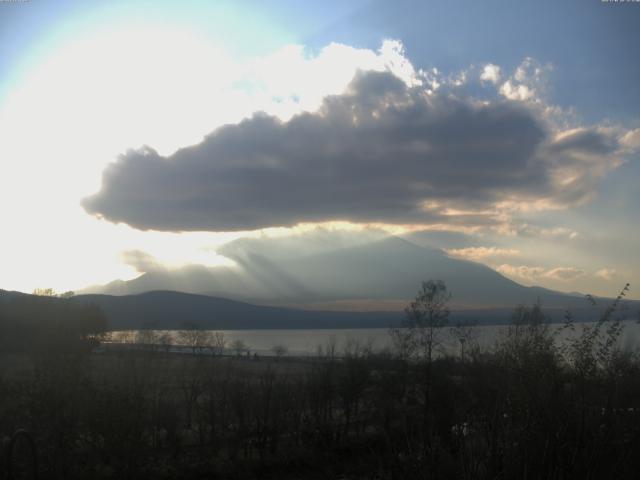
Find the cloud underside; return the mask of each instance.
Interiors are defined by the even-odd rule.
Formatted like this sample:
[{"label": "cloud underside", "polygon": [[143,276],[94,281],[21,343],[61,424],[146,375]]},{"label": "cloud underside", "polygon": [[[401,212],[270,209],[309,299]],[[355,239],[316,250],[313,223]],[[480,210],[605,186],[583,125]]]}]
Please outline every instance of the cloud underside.
[{"label": "cloud underside", "polygon": [[104,171],[101,191],[82,202],[87,211],[114,222],[123,222],[135,228],[168,231],[238,231],[344,219],[355,223],[485,225],[501,222],[511,212],[530,209],[561,208],[584,202],[607,171],[619,164],[619,141],[612,132],[595,128],[581,128],[563,132],[553,131],[536,106],[523,102],[497,99],[482,102],[446,89],[428,91],[420,86],[409,86],[390,72],[359,72],[343,94],[326,97],[318,112],[298,114],[286,122],[264,114],[215,130],[201,143],[164,157],[149,147],[128,151]]}]

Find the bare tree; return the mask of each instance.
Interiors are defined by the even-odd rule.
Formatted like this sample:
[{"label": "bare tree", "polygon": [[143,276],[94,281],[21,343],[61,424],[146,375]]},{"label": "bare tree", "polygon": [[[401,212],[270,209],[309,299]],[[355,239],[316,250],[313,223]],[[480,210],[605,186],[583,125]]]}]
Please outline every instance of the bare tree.
[{"label": "bare tree", "polygon": [[168,332],[164,332],[158,337],[158,342],[163,349],[168,354],[170,350],[173,343],[172,335]]},{"label": "bare tree", "polygon": [[32,294],[38,296],[56,297],[57,295],[56,291],[52,288],[37,288],[33,290]]},{"label": "bare tree", "polygon": [[149,329],[143,329],[136,332],[135,343],[136,343],[145,347],[151,350],[154,350],[159,342],[159,337],[157,333],[153,330]]},{"label": "bare tree", "polygon": [[408,341],[412,346],[411,350],[416,352],[428,363],[432,362],[434,350],[442,341],[442,330],[448,323],[450,312],[447,305],[451,297],[444,282],[440,280],[430,280],[422,283],[421,288],[415,298],[405,309],[406,317],[402,324],[408,334]]},{"label": "bare tree", "polygon": [[416,347],[411,331],[401,326],[399,327],[390,328],[389,333],[391,340],[393,350],[398,357],[403,360],[407,360],[414,354]]},{"label": "bare tree", "polygon": [[178,339],[182,345],[186,346],[192,349],[193,355],[211,345],[212,341],[212,336],[211,332],[204,330],[193,324],[183,324],[187,328],[178,332]]},{"label": "bare tree", "polygon": [[433,431],[434,420],[432,396],[432,370],[434,350],[443,342],[443,327],[447,326],[449,318],[448,302],[451,296],[442,280],[430,280],[421,284],[421,288],[414,299],[405,309],[406,316],[401,325],[403,329],[395,336],[398,342],[410,356],[415,356],[420,362],[420,369],[422,378],[421,385],[423,397],[423,430],[426,435],[431,435]]},{"label": "bare tree", "polygon": [[347,338],[343,348],[343,358],[364,358],[370,356],[373,352],[373,348],[374,340],[371,338],[364,340],[349,336]]},{"label": "bare tree", "polygon": [[227,340],[225,337],[223,332],[217,331],[212,334],[211,341],[211,346],[213,355],[222,356],[224,353],[225,349],[227,345]]},{"label": "bare tree", "polygon": [[277,345],[272,346],[271,350],[274,354],[278,360],[283,356],[287,354],[288,353],[288,349],[285,345],[281,344],[277,344]]},{"label": "bare tree", "polygon": [[337,353],[337,339],[335,335],[331,335],[326,341],[324,345],[319,343],[316,348],[318,357],[327,359],[328,360],[335,360]]},{"label": "bare tree", "polygon": [[244,341],[240,339],[236,339],[231,343],[231,347],[234,352],[236,353],[236,356],[240,357],[248,348]]},{"label": "bare tree", "polygon": [[37,288],[33,290],[32,294],[38,296],[56,297],[60,298],[69,299],[75,295],[75,291],[66,291],[62,293],[58,293],[52,288]]},{"label": "bare tree", "polygon": [[[586,324],[581,325],[581,333],[576,337],[568,341],[568,357],[571,364],[584,378],[593,377],[607,369],[619,353],[617,342],[624,328],[623,317],[617,315],[624,307],[623,300],[631,288],[628,282],[614,300],[605,310],[596,322],[592,325]],[[574,329],[572,317],[568,314],[565,328]],[[595,307],[596,301],[591,295],[587,295],[587,300]]]},{"label": "bare tree", "polygon": [[461,361],[465,361],[465,349],[467,350],[477,348],[477,340],[479,333],[477,328],[477,322],[467,321],[461,321],[463,322],[458,322],[450,328],[450,332],[453,338],[457,340],[460,346],[460,355]]}]

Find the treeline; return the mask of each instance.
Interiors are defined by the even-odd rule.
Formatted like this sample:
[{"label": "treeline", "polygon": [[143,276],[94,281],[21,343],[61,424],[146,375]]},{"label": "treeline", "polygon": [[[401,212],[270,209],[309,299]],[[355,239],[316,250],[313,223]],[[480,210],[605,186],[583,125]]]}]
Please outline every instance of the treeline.
[{"label": "treeline", "polygon": [[98,336],[106,331],[107,325],[106,319],[98,307],[88,303],[72,302],[68,299],[49,296],[27,295],[5,295],[0,298],[0,352],[56,351],[73,351],[84,348],[88,348],[96,344]]}]

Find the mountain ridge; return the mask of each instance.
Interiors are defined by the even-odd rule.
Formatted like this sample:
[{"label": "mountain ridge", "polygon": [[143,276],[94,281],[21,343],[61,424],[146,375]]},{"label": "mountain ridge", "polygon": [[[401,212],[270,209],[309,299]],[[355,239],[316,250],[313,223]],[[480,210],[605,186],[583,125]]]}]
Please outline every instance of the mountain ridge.
[{"label": "mountain ridge", "polygon": [[[310,310],[264,305],[257,305],[223,298],[172,291],[158,290],[133,295],[117,296],[102,294],[77,295],[68,299],[54,298],[59,302],[85,303],[97,305],[106,315],[109,330],[170,329],[200,328],[216,330],[305,329],[380,328],[399,326],[404,316],[403,310],[387,311],[342,311]],[[509,322],[515,305],[509,308],[475,309],[451,309],[450,325],[467,322],[481,325],[505,324]],[[584,306],[573,310],[576,321],[596,320],[606,306],[601,300],[598,308]],[[550,321],[559,322],[564,319],[565,309],[542,306]],[[29,294],[0,290],[0,302],[14,298],[35,297]],[[636,308],[640,308],[640,302],[629,301]]]},{"label": "mountain ridge", "polygon": [[[189,265],[176,270],[159,269],[146,272],[134,279],[127,281],[117,280],[106,285],[91,287],[79,293],[101,293],[117,295],[135,294],[157,290],[168,290],[222,297],[257,304],[322,309],[323,305],[338,304],[349,310],[349,302],[360,305],[370,300],[370,310],[377,310],[376,305],[392,302],[405,303],[413,298],[422,281],[430,279],[443,279],[452,295],[451,305],[459,309],[512,308],[518,304],[535,302],[540,298],[545,305],[554,308],[579,308],[584,301],[583,297],[554,291],[540,287],[526,287],[515,282],[483,264],[449,257],[441,249],[421,246],[402,238],[392,236],[365,243],[338,248],[321,250],[310,255],[300,255],[304,248],[304,238],[292,246],[291,241],[280,243],[278,239],[251,241],[244,239],[226,244],[219,252],[235,262],[235,266],[206,267],[201,265]],[[287,250],[291,250],[291,259],[286,256]]]}]

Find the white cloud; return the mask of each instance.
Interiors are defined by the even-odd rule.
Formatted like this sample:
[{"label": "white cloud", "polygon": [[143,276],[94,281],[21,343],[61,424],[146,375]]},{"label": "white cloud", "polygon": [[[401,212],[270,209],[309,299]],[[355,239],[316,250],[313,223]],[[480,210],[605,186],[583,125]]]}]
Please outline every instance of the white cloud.
[{"label": "white cloud", "polygon": [[527,57],[523,61],[516,69],[514,73],[507,78],[502,84],[499,89],[499,93],[509,100],[525,102],[534,102],[541,103],[544,96],[549,73],[552,69],[551,65],[542,65],[533,58]]},{"label": "white cloud", "polygon": [[501,68],[497,65],[489,63],[490,64],[485,65],[482,72],[480,76],[480,80],[484,82],[491,82],[492,84],[497,85],[501,78]]},{"label": "white cloud", "polygon": [[621,139],[621,143],[631,151],[636,151],[640,150],[640,128],[638,128],[627,132],[623,135]]},{"label": "white cloud", "polygon": [[445,249],[446,253],[451,256],[475,261],[498,257],[514,257],[519,255],[520,251],[516,249],[508,249],[493,247],[468,247],[466,248],[459,248]]},{"label": "white cloud", "polygon": [[526,101],[532,99],[534,95],[534,92],[529,86],[521,84],[515,84],[508,80],[500,86],[500,93],[505,97],[510,100],[522,101]]},{"label": "white cloud", "polygon": [[552,269],[545,272],[543,276],[548,278],[565,281],[573,280],[580,277],[584,276],[586,274],[583,270],[573,267],[558,267]]},{"label": "white cloud", "polygon": [[396,40],[385,40],[378,51],[357,48],[339,43],[332,43],[323,48],[315,55],[308,52],[303,45],[288,45],[269,55],[250,62],[244,67],[241,78],[236,80],[235,85],[249,95],[253,111],[263,111],[277,116],[283,120],[288,120],[294,115],[303,111],[311,112],[317,110],[326,96],[341,94],[358,71],[390,72],[409,86],[428,84],[433,90],[439,86],[437,72],[416,71],[411,62],[405,57],[403,44]]},{"label": "white cloud", "polygon": [[548,239],[565,239],[574,240],[580,238],[580,233],[572,229],[565,227],[543,227],[525,222],[520,223],[511,221],[507,218],[504,222],[492,228],[501,235],[530,237]]},{"label": "white cloud", "polygon": [[594,276],[598,278],[600,278],[604,280],[609,281],[613,280],[617,275],[617,271],[615,269],[609,268],[603,268],[595,272]]},{"label": "white cloud", "polygon": [[545,270],[543,267],[532,267],[523,265],[517,266],[512,265],[508,264],[503,264],[495,268],[497,271],[507,276],[512,277],[517,277],[528,280],[532,280],[537,279],[544,274]]},{"label": "white cloud", "polygon": [[547,279],[563,281],[568,281],[578,279],[586,274],[583,270],[573,267],[557,267],[549,269],[538,266],[528,266],[524,265],[516,266],[508,264],[502,264],[496,268],[497,271],[510,277],[518,277],[530,281],[536,281],[542,279]]}]

